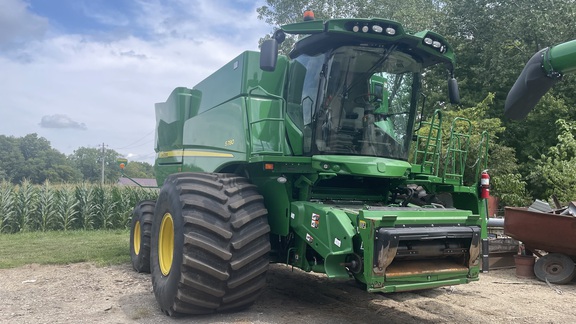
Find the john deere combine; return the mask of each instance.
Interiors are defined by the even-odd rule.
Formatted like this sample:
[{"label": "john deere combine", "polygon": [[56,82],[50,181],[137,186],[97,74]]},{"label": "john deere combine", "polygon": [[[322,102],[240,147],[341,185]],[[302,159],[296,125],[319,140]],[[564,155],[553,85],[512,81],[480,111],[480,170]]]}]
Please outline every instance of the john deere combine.
[{"label": "john deere combine", "polygon": [[[311,20],[284,26],[262,45],[261,52],[244,52],[191,89],[177,87],[164,103],[156,104],[156,173],[162,187],[157,202],[146,201],[135,207],[131,240],[133,265],[137,271],[151,271],[154,293],[163,311],[170,315],[182,313],[197,314],[246,308],[252,304],[265,286],[265,276],[270,262],[282,263],[308,271],[321,272],[334,279],[355,279],[369,292],[394,292],[461,284],[479,279],[481,247],[486,249],[485,208],[479,183],[463,184],[464,172],[475,172],[478,180],[485,155],[475,170],[465,171],[470,135],[469,126],[464,132],[455,124],[471,125],[467,120],[454,120],[450,141],[442,138],[442,114],[438,110],[423,123],[425,102],[421,89],[428,67],[439,64],[446,67],[450,101],[457,102],[459,96],[455,79],[453,50],[442,36],[430,31],[410,33],[397,22],[381,19],[335,19],[325,21]],[[288,56],[278,55],[278,46],[286,34],[303,35]]]}]

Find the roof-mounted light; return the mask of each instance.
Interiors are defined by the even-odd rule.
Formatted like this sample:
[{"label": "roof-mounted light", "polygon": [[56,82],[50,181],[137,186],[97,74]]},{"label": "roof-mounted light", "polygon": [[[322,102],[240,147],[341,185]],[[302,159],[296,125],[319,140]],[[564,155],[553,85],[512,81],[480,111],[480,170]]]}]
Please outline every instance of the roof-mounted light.
[{"label": "roof-mounted light", "polygon": [[448,48],[447,45],[442,42],[438,40],[436,40],[432,37],[425,37],[422,41],[424,44],[433,48],[443,54],[447,52]]},{"label": "roof-mounted light", "polygon": [[[382,20],[383,21],[375,20],[369,21],[365,19],[363,20],[354,20],[346,21],[343,26],[345,30],[356,33],[363,33],[377,35],[388,36],[395,36],[403,32],[402,27],[398,25],[391,22]],[[334,28],[334,30],[338,30],[341,26],[341,22],[339,21],[332,24],[334,25],[329,25],[329,29]],[[339,26],[339,28],[335,28],[332,26]]]}]

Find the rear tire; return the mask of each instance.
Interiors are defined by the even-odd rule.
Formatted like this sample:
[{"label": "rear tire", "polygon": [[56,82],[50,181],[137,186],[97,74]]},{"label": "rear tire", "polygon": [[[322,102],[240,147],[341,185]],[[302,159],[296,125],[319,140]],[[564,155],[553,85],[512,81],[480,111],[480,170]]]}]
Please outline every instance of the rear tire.
[{"label": "rear tire", "polygon": [[534,266],[534,272],[537,278],[542,281],[547,281],[554,284],[565,284],[571,281],[576,275],[576,267],[573,260],[569,257],[560,253],[551,253],[543,256],[537,260]]},{"label": "rear tire", "polygon": [[201,173],[181,173],[169,176],[162,187],[156,206],[152,230],[151,270],[154,294],[163,312],[171,316],[182,314],[206,314],[219,311],[238,310],[251,306],[265,287],[265,278],[268,267],[270,246],[267,212],[263,204],[263,198],[245,178],[234,175]]},{"label": "rear tire", "polygon": [[151,230],[155,206],[155,201],[147,200],[138,203],[138,205],[134,208],[132,218],[130,236],[130,249],[131,261],[134,269],[138,272],[150,273]]}]

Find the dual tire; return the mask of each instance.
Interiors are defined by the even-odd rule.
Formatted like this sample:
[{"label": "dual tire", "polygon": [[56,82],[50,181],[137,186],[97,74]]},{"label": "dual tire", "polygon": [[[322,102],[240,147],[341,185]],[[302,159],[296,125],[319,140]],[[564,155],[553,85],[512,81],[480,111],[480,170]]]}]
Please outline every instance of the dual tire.
[{"label": "dual tire", "polygon": [[147,200],[139,202],[133,211],[130,235],[130,248],[131,262],[134,269],[138,272],[149,273],[150,269],[151,234],[152,230],[152,222],[154,217],[155,201]]},{"label": "dual tire", "polygon": [[245,178],[230,174],[194,173],[180,173],[169,176],[165,181],[156,203],[151,229],[150,265],[154,294],[163,312],[171,316],[182,314],[205,314],[222,311],[240,310],[251,306],[265,287],[265,276],[268,269],[270,248],[269,235],[270,228],[267,222],[267,211],[264,206],[262,196],[257,192],[257,188]]}]

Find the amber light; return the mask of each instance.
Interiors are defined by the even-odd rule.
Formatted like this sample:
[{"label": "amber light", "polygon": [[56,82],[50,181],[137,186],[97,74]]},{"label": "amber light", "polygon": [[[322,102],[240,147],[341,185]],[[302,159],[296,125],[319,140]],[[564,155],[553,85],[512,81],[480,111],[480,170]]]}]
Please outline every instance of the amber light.
[{"label": "amber light", "polygon": [[119,165],[120,169],[124,169],[125,168],[125,164],[124,163],[120,163]]},{"label": "amber light", "polygon": [[264,165],[264,169],[267,170],[273,170],[274,168],[274,164],[272,163],[265,163]]},{"label": "amber light", "polygon": [[314,14],[312,10],[306,10],[304,13],[304,21],[310,21],[315,19]]}]

